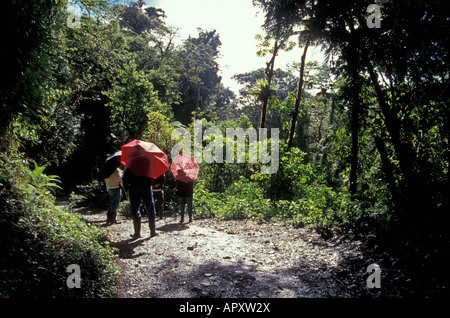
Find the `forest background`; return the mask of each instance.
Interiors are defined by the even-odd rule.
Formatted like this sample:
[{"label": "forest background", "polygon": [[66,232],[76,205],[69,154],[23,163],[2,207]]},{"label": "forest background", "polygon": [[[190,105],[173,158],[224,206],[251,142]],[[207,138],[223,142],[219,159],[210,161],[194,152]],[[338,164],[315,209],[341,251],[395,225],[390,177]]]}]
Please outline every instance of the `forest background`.
[{"label": "forest background", "polygon": [[[56,196],[69,198],[73,205],[106,206],[107,199],[100,173],[105,158],[131,139],[142,139],[155,143],[168,154],[177,141],[171,138],[174,128],[185,127],[193,133],[193,121],[201,119],[203,128],[280,128],[279,171],[272,175],[260,174],[260,163],[203,163],[195,191],[196,214],[201,217],[276,220],[299,226],[311,226],[328,239],[337,233],[365,239],[370,244],[380,244],[403,259],[405,266],[418,275],[423,288],[441,295],[449,284],[446,269],[449,259],[449,190],[450,130],[448,42],[450,18],[448,1],[376,0],[381,10],[381,27],[369,27],[367,20],[375,19],[367,9],[373,1],[252,0],[265,16],[264,34],[255,35],[260,43],[257,55],[267,57],[267,63],[254,71],[234,76],[243,87],[238,95],[222,84],[217,61],[221,48],[220,35],[214,30],[199,29],[197,37],[189,37],[179,45],[174,44],[176,28],[166,25],[164,10],[146,6],[144,1],[122,4],[104,0],[75,1],[83,11],[79,21],[71,17],[64,0],[13,0],[5,2],[1,20],[5,36],[1,51],[2,71],[0,133],[0,170],[1,296],[34,295],[51,296],[112,296],[119,269],[102,230],[79,221],[75,214],[66,212],[55,205]],[[67,289],[60,269],[72,262],[89,269],[83,291]],[[278,52],[300,46],[304,53],[284,70],[274,67]],[[306,63],[307,50],[314,46],[321,47],[327,58],[327,64]],[[168,180],[167,211],[175,214]],[[204,147],[216,139],[203,140]]]}]

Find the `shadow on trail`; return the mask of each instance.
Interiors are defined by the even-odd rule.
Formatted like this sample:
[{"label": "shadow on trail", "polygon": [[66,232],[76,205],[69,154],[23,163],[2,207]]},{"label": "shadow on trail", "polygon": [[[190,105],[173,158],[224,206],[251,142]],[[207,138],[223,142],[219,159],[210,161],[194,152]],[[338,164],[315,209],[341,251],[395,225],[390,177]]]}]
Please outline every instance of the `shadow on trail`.
[{"label": "shadow on trail", "polygon": [[215,298],[287,298],[336,297],[352,297],[340,290],[338,286],[325,284],[322,280],[316,280],[317,276],[313,275],[307,280],[294,276],[292,268],[282,270],[274,272],[259,272],[253,267],[238,262],[234,264],[224,264],[219,261],[211,261],[198,265],[190,271],[184,273],[172,270],[168,271],[167,269],[176,266],[173,259],[165,262],[155,270],[164,271],[158,288],[148,290],[141,293],[140,297],[160,297]]},{"label": "shadow on trail", "polygon": [[135,248],[143,244],[151,238],[149,237],[142,237],[136,240],[132,238],[126,239],[122,241],[114,242],[110,242],[110,246],[118,249],[119,251],[119,257],[123,259],[132,259],[137,258],[145,254],[143,252],[135,254],[134,251]]},{"label": "shadow on trail", "polygon": [[333,270],[323,271],[301,266],[302,258],[298,258],[298,263],[293,266],[285,267],[271,271],[259,269],[257,264],[246,264],[238,260],[233,264],[225,264],[219,260],[207,262],[192,266],[190,270],[181,270],[181,265],[187,261],[182,257],[167,259],[152,269],[156,272],[160,272],[160,279],[156,288],[151,288],[141,293],[140,297],[164,297],[169,298],[176,297],[199,298],[310,298],[341,298],[364,297],[376,297],[365,290],[365,279],[362,273],[351,277],[358,278],[359,282],[355,281],[351,292],[348,288],[349,281],[341,276],[339,271]]},{"label": "shadow on trail", "polygon": [[171,223],[169,224],[165,224],[162,226],[156,228],[158,231],[167,232],[181,231],[189,229],[189,227],[187,224],[183,223],[184,224],[176,223]]},{"label": "shadow on trail", "polygon": [[139,297],[163,297],[170,298],[174,297],[201,298],[367,298],[402,297],[398,293],[398,286],[389,286],[388,281],[395,280],[398,274],[387,268],[383,268],[383,289],[368,289],[366,281],[369,275],[366,271],[367,265],[372,263],[377,259],[367,257],[341,258],[337,264],[331,265],[326,262],[311,261],[310,256],[300,254],[291,265],[269,270],[256,263],[238,260],[230,264],[219,259],[191,265],[182,266],[192,261],[180,255],[160,260],[153,270],[159,274],[159,280],[154,288],[149,288],[141,293]]}]

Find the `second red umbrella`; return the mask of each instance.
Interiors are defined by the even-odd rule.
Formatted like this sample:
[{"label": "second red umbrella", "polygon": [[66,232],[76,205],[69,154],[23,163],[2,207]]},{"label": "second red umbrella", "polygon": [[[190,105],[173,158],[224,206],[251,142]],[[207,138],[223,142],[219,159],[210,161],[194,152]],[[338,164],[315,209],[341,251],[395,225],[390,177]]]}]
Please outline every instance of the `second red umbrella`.
[{"label": "second red umbrella", "polygon": [[173,159],[171,167],[171,171],[177,181],[178,180],[184,182],[188,182],[192,181],[196,179],[198,174],[199,168],[193,157],[185,154],[182,154],[177,156]]}]

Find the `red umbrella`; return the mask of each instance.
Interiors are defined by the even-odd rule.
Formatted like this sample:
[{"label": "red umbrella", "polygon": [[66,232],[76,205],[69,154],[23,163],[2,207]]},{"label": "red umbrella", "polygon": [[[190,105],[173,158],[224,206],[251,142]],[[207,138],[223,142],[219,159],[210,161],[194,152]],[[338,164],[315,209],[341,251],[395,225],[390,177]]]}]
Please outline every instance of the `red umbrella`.
[{"label": "red umbrella", "polygon": [[177,156],[173,159],[171,167],[171,171],[177,181],[178,180],[184,182],[188,182],[192,181],[196,179],[198,174],[199,168],[193,157],[185,154],[182,154]]},{"label": "red umbrella", "polygon": [[122,154],[121,158],[121,162],[137,176],[143,176],[152,178],[156,178],[168,171],[169,167],[167,155],[155,145],[152,143],[139,140],[134,140],[121,147]]}]

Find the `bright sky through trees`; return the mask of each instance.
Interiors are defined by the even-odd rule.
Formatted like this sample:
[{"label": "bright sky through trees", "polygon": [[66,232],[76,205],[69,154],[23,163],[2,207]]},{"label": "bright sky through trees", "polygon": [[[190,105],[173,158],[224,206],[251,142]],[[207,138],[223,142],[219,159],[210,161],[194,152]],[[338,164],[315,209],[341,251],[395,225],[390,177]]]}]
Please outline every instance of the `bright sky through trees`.
[{"label": "bright sky through trees", "polygon": [[[222,43],[221,54],[219,61],[222,73],[222,81],[226,87],[230,87],[233,91],[238,92],[239,86],[231,77],[236,74],[244,73],[264,67],[270,58],[268,56],[260,58],[256,55],[258,42],[255,38],[255,34],[265,34],[261,27],[264,21],[263,13],[258,13],[258,8],[254,7],[251,0],[175,0],[146,0],[147,5],[163,9],[167,16],[166,20],[168,24],[179,28],[179,42],[190,35],[194,37],[198,35],[197,28],[202,28],[208,30],[216,29],[219,34]],[[289,52],[280,52],[275,64],[276,68],[285,68],[286,64],[300,61],[302,49],[297,47]],[[309,55],[307,60],[322,59],[320,50],[309,50]]]}]

